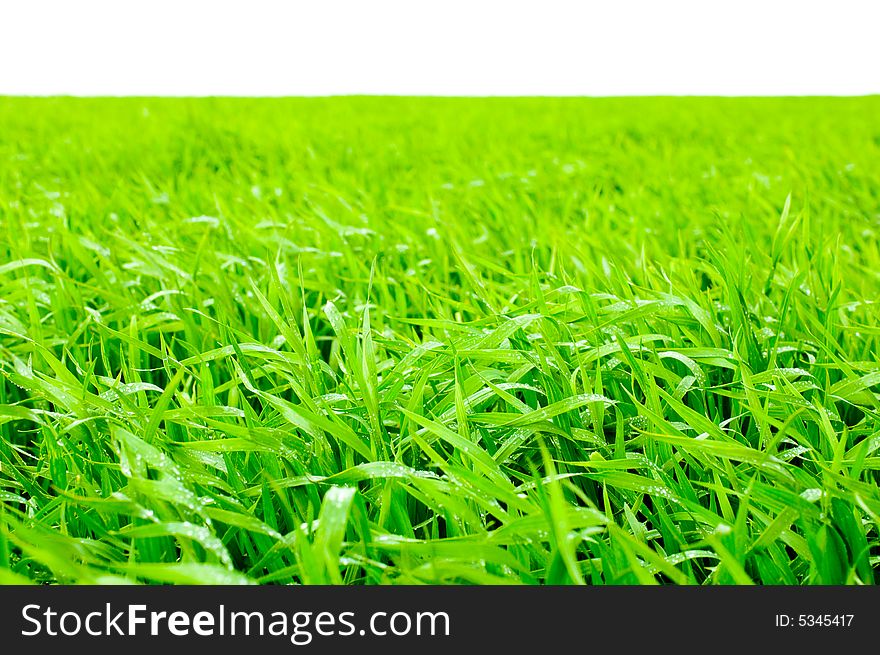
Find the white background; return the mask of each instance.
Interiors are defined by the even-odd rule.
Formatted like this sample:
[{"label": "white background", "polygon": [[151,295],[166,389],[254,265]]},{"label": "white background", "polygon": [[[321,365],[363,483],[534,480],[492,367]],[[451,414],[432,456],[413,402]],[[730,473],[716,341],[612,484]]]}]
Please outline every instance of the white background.
[{"label": "white background", "polygon": [[723,95],[854,95],[880,92],[880,0],[835,0],[819,3],[778,0],[617,0],[570,2],[543,0],[529,2],[482,0],[316,0],[312,2],[257,0],[235,2],[191,0],[65,0],[0,0],[0,94],[151,95],[317,95],[340,94],[534,95],[716,94]]}]

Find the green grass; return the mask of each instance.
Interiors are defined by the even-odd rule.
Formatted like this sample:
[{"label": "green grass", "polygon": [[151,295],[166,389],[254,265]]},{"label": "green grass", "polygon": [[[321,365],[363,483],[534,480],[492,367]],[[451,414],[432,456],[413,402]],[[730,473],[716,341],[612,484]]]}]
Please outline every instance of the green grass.
[{"label": "green grass", "polygon": [[189,583],[872,584],[880,556],[880,363],[880,97],[854,99],[441,100],[437,99],[227,100],[0,99],[0,581]]}]

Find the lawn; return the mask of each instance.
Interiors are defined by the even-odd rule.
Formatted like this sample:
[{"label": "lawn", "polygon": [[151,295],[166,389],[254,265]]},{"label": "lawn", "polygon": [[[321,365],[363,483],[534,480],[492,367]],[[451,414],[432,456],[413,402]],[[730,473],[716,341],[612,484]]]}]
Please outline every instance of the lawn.
[{"label": "lawn", "polygon": [[880,554],[880,97],[837,99],[136,99],[0,99],[0,582],[76,583],[541,584],[873,584]]}]

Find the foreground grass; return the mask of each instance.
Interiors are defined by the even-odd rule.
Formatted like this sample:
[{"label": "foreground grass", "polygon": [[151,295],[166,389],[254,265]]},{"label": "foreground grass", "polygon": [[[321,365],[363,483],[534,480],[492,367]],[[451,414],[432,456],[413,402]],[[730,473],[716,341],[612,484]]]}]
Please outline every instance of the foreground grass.
[{"label": "foreground grass", "polygon": [[569,583],[873,583],[879,556],[880,318],[880,98],[842,100],[144,100],[0,100],[0,581],[6,582]]}]

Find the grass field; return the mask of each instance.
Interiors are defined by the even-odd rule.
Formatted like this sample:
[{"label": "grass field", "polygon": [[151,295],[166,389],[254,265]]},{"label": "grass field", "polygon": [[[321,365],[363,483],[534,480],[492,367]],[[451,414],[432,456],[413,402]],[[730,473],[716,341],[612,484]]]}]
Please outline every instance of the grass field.
[{"label": "grass field", "polygon": [[0,581],[193,583],[873,584],[880,556],[880,97],[854,99],[443,100],[362,98],[298,100],[0,99]]}]

